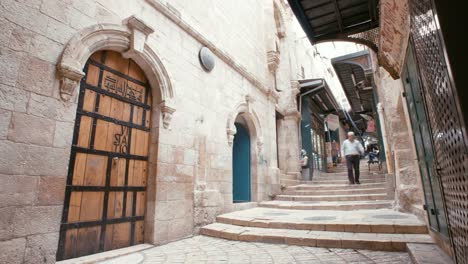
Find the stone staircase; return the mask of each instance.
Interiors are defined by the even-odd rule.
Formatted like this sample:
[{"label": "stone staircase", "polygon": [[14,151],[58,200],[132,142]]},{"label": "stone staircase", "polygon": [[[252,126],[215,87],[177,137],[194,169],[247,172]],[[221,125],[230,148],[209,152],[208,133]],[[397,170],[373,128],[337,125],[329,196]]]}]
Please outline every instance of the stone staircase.
[{"label": "stone staircase", "polygon": [[260,203],[261,207],[288,209],[315,210],[345,210],[390,208],[394,200],[390,200],[387,191],[387,187],[385,174],[380,174],[373,171],[369,172],[367,166],[361,166],[360,185],[349,185],[348,182],[346,168],[341,166],[336,168],[333,173],[323,173],[316,177],[310,183],[287,187],[281,195],[276,196],[275,200]]},{"label": "stone staircase", "polygon": [[385,175],[368,171],[367,167],[361,166],[361,185],[349,185],[345,170],[341,167],[337,168],[335,172],[321,174],[310,183],[288,187],[272,201],[260,202],[259,207],[217,216],[217,222],[203,227],[200,232],[204,235],[234,240],[320,247],[397,251],[405,251],[408,243],[419,243],[428,244],[433,243],[429,235],[425,223],[418,220],[416,216],[395,211],[391,209],[392,201],[388,198]]}]

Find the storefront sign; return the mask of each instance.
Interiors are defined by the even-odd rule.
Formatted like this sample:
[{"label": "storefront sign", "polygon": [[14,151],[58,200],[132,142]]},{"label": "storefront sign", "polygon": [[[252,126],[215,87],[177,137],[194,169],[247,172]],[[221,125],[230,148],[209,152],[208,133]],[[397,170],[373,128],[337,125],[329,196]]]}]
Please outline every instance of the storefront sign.
[{"label": "storefront sign", "polygon": [[326,120],[329,130],[333,130],[333,131],[339,128],[339,117],[338,115],[330,114],[328,116],[327,114]]}]

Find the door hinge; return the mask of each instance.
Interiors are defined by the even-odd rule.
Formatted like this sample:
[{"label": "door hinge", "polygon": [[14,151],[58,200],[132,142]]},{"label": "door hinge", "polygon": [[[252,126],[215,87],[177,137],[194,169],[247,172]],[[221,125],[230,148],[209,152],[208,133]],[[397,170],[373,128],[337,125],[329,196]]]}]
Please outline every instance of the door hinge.
[{"label": "door hinge", "polygon": [[424,203],[423,208],[426,212],[428,210],[428,206],[425,204]]},{"label": "door hinge", "polygon": [[435,208],[431,208],[430,211],[432,215],[440,215],[440,211],[439,210]]},{"label": "door hinge", "polygon": [[406,92],[403,92],[402,95],[404,98],[408,95],[407,94]]}]

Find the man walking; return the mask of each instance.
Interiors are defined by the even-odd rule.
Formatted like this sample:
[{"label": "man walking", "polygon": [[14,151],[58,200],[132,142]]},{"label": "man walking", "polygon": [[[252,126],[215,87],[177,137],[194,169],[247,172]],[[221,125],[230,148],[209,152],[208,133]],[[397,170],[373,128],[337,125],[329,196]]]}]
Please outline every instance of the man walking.
[{"label": "man walking", "polygon": [[[341,148],[342,156],[346,157],[346,161],[348,172],[348,176],[350,184],[360,184],[359,179],[359,174],[360,158],[364,151],[363,147],[359,141],[355,139],[355,135],[354,132],[348,132],[348,139],[344,141]],[[354,169],[354,175],[353,177],[353,167]]]}]

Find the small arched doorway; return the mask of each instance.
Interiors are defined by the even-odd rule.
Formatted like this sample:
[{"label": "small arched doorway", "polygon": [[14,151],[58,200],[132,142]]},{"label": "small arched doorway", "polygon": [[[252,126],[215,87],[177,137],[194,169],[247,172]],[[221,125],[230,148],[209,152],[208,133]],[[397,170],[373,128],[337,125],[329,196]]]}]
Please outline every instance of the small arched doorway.
[{"label": "small arched doorway", "polygon": [[83,68],[85,76],[81,82],[69,168],[60,232],[60,237],[57,260],[68,259],[143,243],[146,208],[146,190],[148,174],[148,163],[152,98],[149,83],[143,71],[133,60],[124,58],[119,52],[104,50],[92,54]]},{"label": "small arched doorway", "polygon": [[236,133],[234,137],[233,144],[233,166],[232,164],[233,172],[233,203],[250,202],[251,200],[251,141],[249,131],[247,124],[243,118],[240,116],[235,120]]}]

